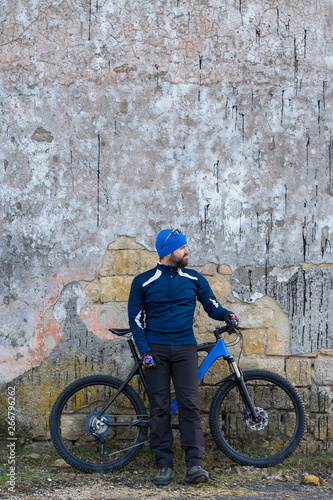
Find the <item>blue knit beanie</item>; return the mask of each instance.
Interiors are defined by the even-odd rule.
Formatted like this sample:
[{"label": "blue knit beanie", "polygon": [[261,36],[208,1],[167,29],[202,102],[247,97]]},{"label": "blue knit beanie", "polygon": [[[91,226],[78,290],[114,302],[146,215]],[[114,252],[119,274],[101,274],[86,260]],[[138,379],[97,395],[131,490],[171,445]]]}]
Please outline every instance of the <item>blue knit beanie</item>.
[{"label": "blue knit beanie", "polygon": [[182,233],[176,234],[170,234],[175,230],[171,229],[163,229],[158,235],[156,239],[156,244],[155,242],[156,249],[160,258],[168,255],[179,248],[187,244],[186,238]]}]

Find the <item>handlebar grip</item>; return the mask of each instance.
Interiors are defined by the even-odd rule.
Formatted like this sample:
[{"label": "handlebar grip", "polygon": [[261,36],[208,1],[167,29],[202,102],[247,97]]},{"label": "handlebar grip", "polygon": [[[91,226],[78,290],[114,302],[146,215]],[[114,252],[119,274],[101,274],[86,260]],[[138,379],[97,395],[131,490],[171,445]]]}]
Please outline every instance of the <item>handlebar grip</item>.
[{"label": "handlebar grip", "polygon": [[233,326],[227,324],[227,325],[224,326],[216,329],[214,333],[215,335],[216,336],[221,335],[221,334],[226,332],[230,335],[234,334],[238,330],[241,328]]}]

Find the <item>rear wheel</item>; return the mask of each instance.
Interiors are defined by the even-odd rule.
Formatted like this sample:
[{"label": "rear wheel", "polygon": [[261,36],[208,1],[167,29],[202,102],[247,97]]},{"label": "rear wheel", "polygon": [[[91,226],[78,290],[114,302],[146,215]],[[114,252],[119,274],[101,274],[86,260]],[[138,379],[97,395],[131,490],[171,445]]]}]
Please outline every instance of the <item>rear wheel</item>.
[{"label": "rear wheel", "polygon": [[121,385],[122,381],[113,377],[97,375],[83,378],[76,381],[66,388],[58,397],[52,409],[50,417],[50,431],[52,440],[56,449],[63,459],[74,467],[86,472],[107,472],[122,468],[133,460],[141,449],[147,438],[148,419],[144,405],[138,394],[131,387],[126,386],[106,410],[102,411]]},{"label": "rear wheel", "polygon": [[293,453],[301,441],[305,427],[305,412],[300,398],[294,387],[285,379],[277,374],[261,370],[243,371],[244,382],[254,405],[259,416],[258,422],[253,421],[234,380],[229,380],[218,389],[212,401],[209,418],[211,431],[215,441],[223,453],[232,460],[242,465],[249,465],[259,467],[269,467],[281,462]]}]

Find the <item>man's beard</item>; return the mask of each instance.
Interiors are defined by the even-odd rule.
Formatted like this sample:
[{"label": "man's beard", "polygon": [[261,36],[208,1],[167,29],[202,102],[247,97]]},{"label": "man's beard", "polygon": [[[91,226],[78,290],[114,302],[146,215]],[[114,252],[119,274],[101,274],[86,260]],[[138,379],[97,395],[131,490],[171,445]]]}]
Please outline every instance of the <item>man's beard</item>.
[{"label": "man's beard", "polygon": [[173,267],[177,267],[181,269],[186,267],[188,264],[188,257],[186,256],[180,258],[176,258],[175,256],[171,254],[170,262]]}]

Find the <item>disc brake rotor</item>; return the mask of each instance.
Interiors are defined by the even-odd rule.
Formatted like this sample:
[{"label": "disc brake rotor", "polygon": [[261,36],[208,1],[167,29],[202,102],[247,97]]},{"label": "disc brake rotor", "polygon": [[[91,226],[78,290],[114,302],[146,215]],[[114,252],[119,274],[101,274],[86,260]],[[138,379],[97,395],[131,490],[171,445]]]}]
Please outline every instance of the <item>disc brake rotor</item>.
[{"label": "disc brake rotor", "polygon": [[112,420],[110,416],[106,415],[99,416],[99,411],[95,410],[87,417],[86,422],[86,428],[88,432],[104,437],[110,432],[111,428],[110,424],[112,424]]},{"label": "disc brake rotor", "polygon": [[252,430],[259,431],[265,428],[268,424],[268,416],[267,412],[263,409],[258,407],[254,407],[257,413],[259,418],[258,421],[253,420],[252,417],[245,420],[247,426]]}]

